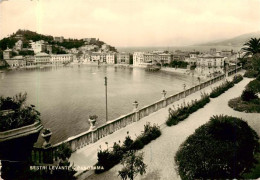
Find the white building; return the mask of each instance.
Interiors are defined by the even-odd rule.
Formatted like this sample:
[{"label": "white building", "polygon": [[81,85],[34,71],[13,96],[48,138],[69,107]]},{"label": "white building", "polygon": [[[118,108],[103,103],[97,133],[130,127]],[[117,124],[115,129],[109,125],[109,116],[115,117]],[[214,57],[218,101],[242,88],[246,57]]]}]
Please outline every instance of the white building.
[{"label": "white building", "polygon": [[46,50],[46,45],[44,41],[43,40],[39,40],[41,41],[38,41],[30,43],[31,45],[31,47],[35,54],[38,53],[42,52]]},{"label": "white building", "polygon": [[53,64],[65,64],[73,61],[73,55],[71,54],[52,54],[51,57],[50,62]]},{"label": "white building", "polygon": [[106,63],[109,64],[115,64],[115,53],[107,53],[106,56]]},{"label": "white building", "polygon": [[35,55],[35,63],[38,64],[47,64],[51,63],[51,58],[49,54],[45,53],[39,53]]},{"label": "white building", "polygon": [[22,50],[23,46],[23,41],[22,40],[18,40],[15,44],[15,50],[20,51]]},{"label": "white building", "polygon": [[202,75],[207,75],[207,76],[214,73],[218,72],[223,73],[224,71],[224,63],[227,58],[219,55],[204,54],[199,56],[198,55],[198,59],[196,63],[197,64],[196,71]]},{"label": "white building", "polygon": [[133,57],[133,66],[146,66],[147,64],[144,60],[144,56],[145,52],[134,52]]}]

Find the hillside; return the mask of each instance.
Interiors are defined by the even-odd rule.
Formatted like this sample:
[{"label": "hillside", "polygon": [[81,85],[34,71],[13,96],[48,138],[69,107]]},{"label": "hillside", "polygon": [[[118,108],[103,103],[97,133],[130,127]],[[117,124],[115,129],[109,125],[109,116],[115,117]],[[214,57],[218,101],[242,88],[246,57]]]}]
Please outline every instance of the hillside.
[{"label": "hillside", "polygon": [[260,31],[257,32],[249,33],[234,37],[229,39],[218,41],[212,41],[207,43],[199,44],[197,45],[204,46],[233,46],[242,47],[244,43],[248,41],[249,39],[253,37],[260,38]]},{"label": "hillside", "polygon": [[[45,35],[39,34],[35,32],[27,30],[20,30],[20,29],[15,33],[14,33],[8,37],[4,38],[1,40],[0,41],[0,52],[2,49],[2,51],[6,49],[7,47],[12,48],[13,48],[18,39],[22,39],[24,48],[28,48],[29,46],[29,42],[30,40],[35,41],[43,40],[49,44],[51,45],[61,46],[67,49],[78,48],[86,44],[86,42],[82,39],[67,39],[63,41],[65,42],[58,42],[54,41],[54,37],[50,35]],[[87,44],[90,45],[96,45],[100,48],[106,42],[101,41],[98,39],[95,41]],[[109,46],[111,51],[116,51],[115,47],[111,46]]]}]

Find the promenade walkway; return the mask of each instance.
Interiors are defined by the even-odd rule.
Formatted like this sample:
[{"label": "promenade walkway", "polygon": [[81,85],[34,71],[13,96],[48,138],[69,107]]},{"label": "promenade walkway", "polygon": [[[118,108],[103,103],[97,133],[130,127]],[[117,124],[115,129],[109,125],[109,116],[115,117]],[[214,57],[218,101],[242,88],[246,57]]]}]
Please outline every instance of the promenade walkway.
[{"label": "promenade walkway", "polygon": [[[128,131],[131,137],[134,138],[143,131],[143,125],[147,122],[156,123],[162,127],[162,136],[157,139],[146,146],[142,150],[144,153],[144,162],[148,165],[147,172],[144,176],[137,177],[137,179],[179,179],[174,166],[174,156],[180,145],[187,137],[193,133],[195,129],[207,122],[212,115],[221,114],[226,114],[241,117],[249,122],[249,123],[260,135],[260,123],[256,123],[259,118],[259,114],[253,114],[255,113],[248,114],[237,112],[228,107],[227,103],[229,99],[240,95],[245,86],[251,79],[244,79],[243,81],[236,85],[218,98],[214,99],[202,109],[192,114],[187,119],[175,126],[168,127],[164,124],[168,114],[168,108],[172,106],[171,104],[166,108],[160,110],[144,118],[139,121],[128,126],[108,136],[103,138],[97,142],[75,152],[71,155],[70,161],[76,166],[93,166],[97,161],[97,151],[101,145],[102,149],[107,148],[106,142],[108,142],[108,147],[112,146],[114,142],[123,141]],[[116,174],[122,165],[118,165],[107,172],[97,175],[93,174],[86,179],[119,179]],[[185,98],[185,102],[200,98],[200,91]],[[211,92],[211,87],[208,87],[202,90],[202,92]],[[176,105],[182,103],[184,99],[182,99],[172,104]],[[218,86],[222,81],[211,86]],[[80,176],[79,179],[84,179],[84,176]]]}]

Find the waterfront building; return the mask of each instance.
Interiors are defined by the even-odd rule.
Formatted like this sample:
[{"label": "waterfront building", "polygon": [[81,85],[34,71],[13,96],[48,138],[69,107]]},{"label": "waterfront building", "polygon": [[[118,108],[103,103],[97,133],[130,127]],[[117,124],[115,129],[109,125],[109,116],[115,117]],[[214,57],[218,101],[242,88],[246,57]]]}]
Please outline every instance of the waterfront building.
[{"label": "waterfront building", "polygon": [[115,64],[115,53],[114,53],[110,52],[112,53],[107,53],[106,56],[106,63],[109,64]]},{"label": "waterfront building", "polygon": [[93,62],[97,62],[106,63],[106,53],[94,52],[92,53],[91,54],[91,61]]},{"label": "waterfront building", "polygon": [[64,42],[64,37],[62,36],[58,37],[54,37],[54,41],[62,43]]},{"label": "waterfront building", "polygon": [[146,63],[144,60],[144,56],[145,52],[134,52],[133,57],[133,66],[141,66],[145,67],[150,63]]},{"label": "waterfront building", "polygon": [[51,63],[51,56],[49,54],[41,52],[41,53],[36,54],[35,57],[35,63],[38,64],[47,64]]},{"label": "waterfront building", "polygon": [[186,61],[189,65],[193,66],[191,65],[196,65],[198,60],[198,54],[196,53],[192,53],[194,52],[190,53],[189,57],[186,57],[185,59],[185,63]]},{"label": "waterfront building", "polygon": [[130,64],[130,54],[129,53],[121,52],[123,53],[118,53],[117,56],[117,64]]},{"label": "waterfront building", "polygon": [[15,45],[14,49],[18,51],[21,51],[23,47],[23,41],[22,40],[18,40],[15,44]]},{"label": "waterfront building", "polygon": [[15,56],[9,59],[6,59],[6,61],[11,68],[16,67],[22,67],[26,66],[26,61],[24,57],[22,56]]},{"label": "waterfront building", "polygon": [[167,53],[161,53],[163,54],[158,54],[159,60],[159,61],[162,65],[165,64],[170,64],[172,60],[172,55]]},{"label": "waterfront building", "polygon": [[88,63],[91,62],[91,53],[87,52],[89,53],[84,53],[82,57],[82,60],[80,60],[84,63]]},{"label": "waterfront building", "polygon": [[197,67],[196,66],[196,71],[200,73],[202,75],[207,75],[207,76],[214,73],[218,72],[223,73],[224,71],[224,63],[227,58],[222,56],[217,55],[205,54],[201,54],[203,55],[199,55],[196,63]]},{"label": "waterfront building", "polygon": [[144,62],[151,64],[155,64],[159,63],[158,56],[157,54],[149,53],[145,53],[144,56]]},{"label": "waterfront building", "polygon": [[144,56],[144,62],[150,64],[162,64],[160,65],[166,64],[170,64],[172,60],[172,55],[168,53],[164,53],[166,52],[162,53],[161,51],[157,51],[160,53],[155,52],[153,53],[146,53],[142,56]]},{"label": "waterfront building", "polygon": [[36,53],[44,52],[46,49],[46,45],[44,41],[42,40],[34,42],[32,42],[30,43],[31,47],[36,55]]},{"label": "waterfront building", "polygon": [[91,61],[94,62],[100,62],[101,60],[101,53],[95,52],[94,51],[91,55]]},{"label": "waterfront building", "polygon": [[64,64],[69,63],[73,61],[73,55],[71,54],[52,54],[51,57],[50,62],[53,64]]},{"label": "waterfront building", "polygon": [[28,56],[25,56],[26,66],[31,66],[36,64],[35,61],[35,56],[30,55],[26,55]]},{"label": "waterfront building", "polygon": [[7,47],[7,49],[3,51],[3,58],[4,60],[9,59],[12,57],[12,50]]},{"label": "waterfront building", "polygon": [[2,59],[0,59],[0,67],[3,66],[5,66],[5,61]]}]

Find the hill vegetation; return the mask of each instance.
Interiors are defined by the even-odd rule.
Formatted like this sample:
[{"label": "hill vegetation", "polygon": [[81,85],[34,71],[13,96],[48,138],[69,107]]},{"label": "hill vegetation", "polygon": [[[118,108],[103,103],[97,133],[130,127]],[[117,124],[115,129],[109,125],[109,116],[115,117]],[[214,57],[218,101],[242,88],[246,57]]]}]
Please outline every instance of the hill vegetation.
[{"label": "hill vegetation", "polygon": [[[67,49],[78,48],[86,44],[91,45],[96,45],[100,48],[106,42],[100,41],[98,38],[96,41],[88,43],[86,42],[82,39],[74,39],[68,38],[70,39],[65,39],[64,42],[58,42],[54,41],[54,37],[50,35],[46,35],[40,34],[39,33],[28,30],[20,30],[20,29],[15,33],[14,33],[8,37],[6,37],[1,40],[0,41],[0,52],[8,48],[6,47],[13,48],[16,42],[20,39],[22,39],[23,43],[23,48],[28,48],[30,40],[35,41],[43,40],[49,44],[54,46],[57,47],[63,47]],[[116,51],[115,47],[110,46],[110,51]]]}]

